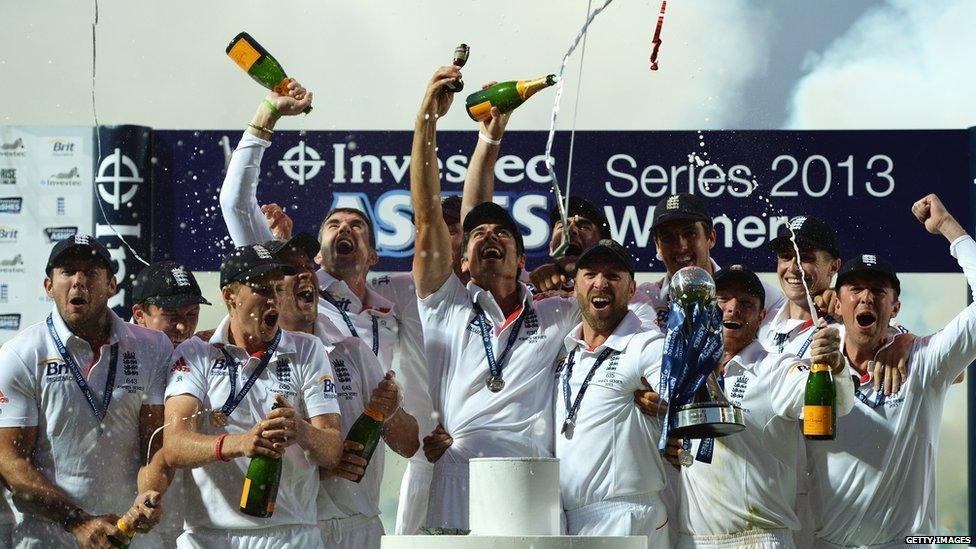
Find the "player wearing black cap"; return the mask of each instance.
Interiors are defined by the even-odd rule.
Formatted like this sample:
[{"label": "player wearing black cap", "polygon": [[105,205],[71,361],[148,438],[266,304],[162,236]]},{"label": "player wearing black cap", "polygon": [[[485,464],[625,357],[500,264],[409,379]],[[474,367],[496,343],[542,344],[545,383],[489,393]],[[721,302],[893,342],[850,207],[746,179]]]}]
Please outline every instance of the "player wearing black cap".
[{"label": "player wearing black cap", "polygon": [[133,284],[133,296],[132,319],[136,324],[164,332],[175,347],[194,334],[199,318],[200,304],[211,305],[202,295],[200,288],[192,272],[184,266],[174,261],[160,261],[146,267],[139,274]]},{"label": "player wearing black cap", "polygon": [[[168,471],[161,452],[150,452],[149,435],[162,424],[162,403],[171,344],[162,333],[124,322],[106,305],[116,289],[115,266],[105,247],[92,236],[76,235],[57,242],[50,253],[43,286],[55,305],[45,321],[27,328],[0,349],[0,475],[12,493],[14,505],[23,516],[13,533],[14,546],[76,547],[108,546],[110,537],[120,537],[115,521],[123,511],[128,525],[146,533],[161,517],[160,494],[166,490]],[[93,482],[93,474],[110,471],[111,482]],[[150,546],[160,541],[151,533],[140,540]]]},{"label": "player wearing black cap", "polygon": [[[606,217],[598,207],[587,199],[571,195],[567,212],[568,228],[564,227],[558,207],[554,205],[549,212],[549,225],[552,231],[549,245],[550,253],[554,253],[562,243],[563,237],[567,238],[568,244],[564,257],[559,261],[542,265],[533,270],[530,275],[531,280],[537,291],[546,291],[563,288],[571,290],[571,282],[575,275],[575,263],[581,253],[601,239],[611,239],[610,230]],[[570,287],[564,287],[568,283]]]}]

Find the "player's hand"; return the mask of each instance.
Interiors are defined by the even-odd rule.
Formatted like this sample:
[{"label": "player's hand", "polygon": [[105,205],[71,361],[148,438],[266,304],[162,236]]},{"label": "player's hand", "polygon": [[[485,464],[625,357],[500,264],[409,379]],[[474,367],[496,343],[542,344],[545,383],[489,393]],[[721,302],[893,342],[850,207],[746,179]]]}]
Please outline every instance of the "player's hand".
[{"label": "player's hand", "polygon": [[116,528],[117,515],[105,515],[91,516],[74,524],[70,529],[70,533],[74,536],[80,547],[87,549],[113,549],[114,545],[108,538],[112,537],[118,540],[128,539]]},{"label": "player's hand", "polygon": [[942,225],[948,220],[952,218],[945,208],[939,197],[935,194],[930,194],[914,203],[911,209],[916,218],[923,224],[928,232],[934,234],[940,234]]},{"label": "player's hand", "polygon": [[898,392],[907,379],[908,373],[908,363],[917,335],[905,333],[896,336],[890,345],[881,350],[875,358],[872,370],[873,387],[876,392],[883,389],[885,396],[889,396]]},{"label": "player's hand", "polygon": [[545,292],[562,288],[567,280],[563,271],[557,263],[548,263],[539,266],[530,273],[530,280],[535,289],[541,292]]},{"label": "player's hand", "polygon": [[818,317],[822,317],[828,315],[832,315],[838,304],[838,297],[836,292],[831,289],[825,289],[823,292],[813,297],[814,306],[817,307]]},{"label": "player's hand", "polygon": [[683,444],[683,440],[679,438],[668,438],[664,456],[666,461],[676,469],[680,471],[681,465],[678,456]]},{"label": "player's hand", "polygon": [[446,86],[462,77],[459,66],[445,66],[437,69],[428,84],[418,115],[418,123],[426,121],[434,122],[447,113],[453,100],[454,94]]},{"label": "player's hand", "polygon": [[444,453],[453,443],[453,438],[446,432],[441,424],[439,424],[432,433],[423,439],[423,450],[426,457],[429,462],[434,463],[441,458]]},{"label": "player's hand", "polygon": [[227,436],[224,441],[222,453],[226,456],[252,457],[256,455],[260,455],[276,459],[280,458],[281,454],[276,447],[275,442],[263,434],[268,430],[269,420],[261,420],[245,433]]},{"label": "player's hand", "polygon": [[[495,140],[500,140],[504,134],[511,112],[507,113],[501,113],[497,107],[492,107],[489,112],[490,117],[480,122],[480,131],[488,137]],[[482,85],[482,90],[497,84],[497,81],[491,81]]]},{"label": "player's hand", "polygon": [[826,321],[821,318],[818,324],[818,329],[814,335],[810,349],[811,362],[815,364],[820,363],[830,365],[833,373],[838,374],[843,371],[844,364],[842,358],[840,350],[840,336],[838,328],[827,327]]},{"label": "player's hand", "polygon": [[634,401],[643,414],[653,417],[663,417],[668,409],[668,403],[656,392],[653,389],[646,379],[642,375],[641,381],[646,389],[634,391]]},{"label": "player's hand", "polygon": [[400,399],[399,388],[395,380],[395,373],[390,369],[372,392],[368,406],[382,413],[386,421],[400,408]]},{"label": "player's hand", "polygon": [[307,434],[308,423],[298,415],[294,407],[289,403],[285,397],[280,394],[276,396],[276,401],[281,407],[272,409],[264,421],[264,429],[261,436],[273,441],[275,450],[280,452],[295,443],[304,444]]},{"label": "player's hand", "polygon": [[538,301],[552,297],[558,297],[571,299],[575,297],[575,293],[574,290],[553,289],[555,290],[541,291],[533,291],[533,301]]},{"label": "player's hand", "polygon": [[312,93],[308,91],[296,80],[288,78],[287,93],[281,94],[274,91],[269,92],[266,97],[275,107],[282,116],[293,116],[301,113],[312,104]]},{"label": "player's hand", "polygon": [[272,203],[259,207],[267,220],[271,232],[275,240],[286,241],[291,238],[293,225],[293,221],[278,204]]},{"label": "player's hand", "polygon": [[149,490],[139,494],[136,498],[132,506],[121,518],[136,531],[142,533],[146,533],[156,526],[162,518],[163,514],[161,503],[162,498],[159,492]]},{"label": "player's hand", "polygon": [[343,453],[339,462],[335,467],[323,471],[320,478],[326,478],[336,476],[354,482],[362,477],[365,473],[369,461],[353,452],[360,452],[364,450],[364,446],[356,441],[346,440],[343,443]]}]

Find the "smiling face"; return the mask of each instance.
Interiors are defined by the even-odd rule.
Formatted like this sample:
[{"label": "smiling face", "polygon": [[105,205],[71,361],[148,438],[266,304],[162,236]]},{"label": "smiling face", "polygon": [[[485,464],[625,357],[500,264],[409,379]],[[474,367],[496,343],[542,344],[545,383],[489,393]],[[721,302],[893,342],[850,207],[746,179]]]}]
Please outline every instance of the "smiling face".
[{"label": "smiling face", "polygon": [[723,315],[724,354],[728,357],[734,356],[756,339],[759,327],[765,315],[762,302],[759,297],[747,291],[743,285],[735,282],[731,282],[716,289],[717,304]]},{"label": "smiling face", "polygon": [[510,229],[503,225],[492,223],[484,223],[473,228],[468,234],[461,263],[462,271],[468,272],[476,284],[481,280],[496,276],[509,277],[517,277],[519,270],[523,268],[525,260],[524,254],[518,253],[517,241],[515,236]]},{"label": "smiling face", "polygon": [[[270,342],[277,331],[279,318],[278,301],[280,296],[284,291],[283,275],[279,272],[273,272],[253,278],[246,283],[234,282],[222,288],[222,296],[228,308],[233,333],[243,334],[248,340],[247,344],[251,345]],[[245,342],[234,342],[240,346],[244,346]]]},{"label": "smiling face", "polygon": [[340,279],[350,275],[365,275],[371,267],[378,262],[378,256],[374,248],[369,225],[361,213],[355,213],[351,211],[340,210],[332,213],[323,223],[319,236],[321,244],[320,254],[321,264],[324,270]]},{"label": "smiling face", "polygon": [[817,295],[829,288],[830,282],[840,267],[840,260],[835,258],[829,253],[821,249],[815,249],[808,246],[800,246],[800,262],[798,268],[796,260],[796,252],[789,242],[777,248],[777,274],[781,288],[787,298],[792,302],[807,307],[807,297],[801,277],[805,279],[812,295]]},{"label": "smiling face", "polygon": [[278,261],[295,269],[295,274],[284,276],[282,284],[282,292],[279,296],[278,307],[280,314],[280,323],[283,329],[299,331],[313,324],[316,320],[318,303],[317,290],[317,283],[314,264],[303,251],[292,248],[282,250],[275,254]]},{"label": "smiling face", "polygon": [[636,284],[629,271],[617,262],[610,259],[599,259],[589,263],[584,267],[578,268],[575,279],[575,291],[585,323],[594,331],[607,334],[613,331],[628,311],[628,305],[635,292]]},{"label": "smiling face", "polygon": [[664,223],[654,230],[654,239],[657,252],[661,257],[667,269],[669,278],[682,268],[689,266],[698,266],[711,273],[710,251],[716,243],[716,234],[714,229],[706,229],[704,222],[689,220],[677,220]]},{"label": "smiling face", "polygon": [[873,350],[879,346],[888,328],[890,320],[896,316],[900,308],[898,297],[888,278],[878,273],[864,272],[848,275],[840,287],[837,311],[843,319],[845,327],[845,344],[853,344],[862,349]]},{"label": "smiling face", "polygon": [[59,314],[73,333],[83,333],[88,326],[97,324],[100,318],[107,314],[107,301],[116,291],[116,280],[103,263],[95,258],[67,258],[52,268],[50,276],[45,278],[44,285],[47,296],[54,300]]},{"label": "smiling face", "polygon": [[186,340],[195,333],[199,318],[200,304],[187,305],[182,307],[165,308],[150,304],[135,304],[133,308],[133,321],[141,326],[161,331],[167,335],[174,347]]},{"label": "smiling face", "polygon": [[565,254],[569,256],[577,256],[600,240],[601,234],[597,223],[586,217],[576,215],[568,217],[568,231],[565,230],[561,220],[556,221],[552,228],[552,233],[549,245],[550,252],[554,252],[562,242],[564,233],[568,236],[569,247]]}]

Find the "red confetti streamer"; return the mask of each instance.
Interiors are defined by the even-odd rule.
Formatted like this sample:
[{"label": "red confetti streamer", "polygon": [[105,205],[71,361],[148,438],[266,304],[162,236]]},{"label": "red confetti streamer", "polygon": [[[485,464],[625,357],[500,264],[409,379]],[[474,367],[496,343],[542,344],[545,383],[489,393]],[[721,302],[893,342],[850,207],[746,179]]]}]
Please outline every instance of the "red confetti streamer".
[{"label": "red confetti streamer", "polygon": [[657,60],[659,51],[662,41],[660,37],[666,10],[667,0],[663,0],[658,18],[655,32],[652,41],[653,48],[650,57],[650,69],[655,71],[658,70],[658,65]]}]

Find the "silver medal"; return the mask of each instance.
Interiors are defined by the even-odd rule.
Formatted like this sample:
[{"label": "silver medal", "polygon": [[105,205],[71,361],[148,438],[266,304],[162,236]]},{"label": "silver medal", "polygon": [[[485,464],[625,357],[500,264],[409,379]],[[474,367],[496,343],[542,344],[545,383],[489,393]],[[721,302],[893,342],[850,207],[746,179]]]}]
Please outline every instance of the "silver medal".
[{"label": "silver medal", "polygon": [[210,415],[211,422],[214,427],[224,427],[228,425],[228,419],[226,414],[219,410],[213,410]]},{"label": "silver medal", "polygon": [[489,375],[486,379],[486,385],[489,390],[496,393],[502,390],[505,386],[505,382],[501,376]]},{"label": "silver medal", "polygon": [[689,467],[693,465],[694,461],[694,457],[691,451],[687,449],[682,448],[678,453],[678,460],[681,466],[685,467]]},{"label": "silver medal", "polygon": [[561,432],[567,439],[572,439],[573,437],[575,426],[575,420],[568,418],[564,421]]}]

